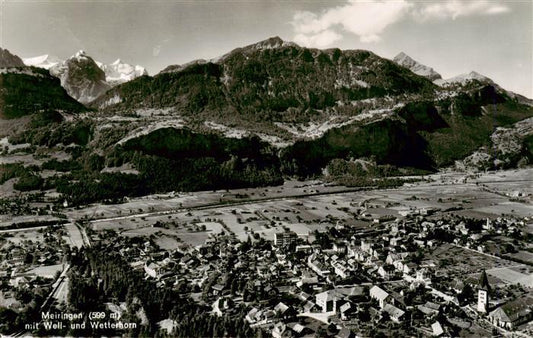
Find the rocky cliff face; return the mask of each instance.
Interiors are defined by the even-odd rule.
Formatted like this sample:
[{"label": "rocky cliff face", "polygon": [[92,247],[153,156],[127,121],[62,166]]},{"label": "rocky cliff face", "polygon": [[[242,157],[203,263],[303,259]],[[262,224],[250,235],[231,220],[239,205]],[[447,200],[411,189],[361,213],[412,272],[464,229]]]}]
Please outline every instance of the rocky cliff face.
[{"label": "rocky cliff face", "polygon": [[85,104],[91,102],[111,88],[111,87],[106,81],[105,73],[96,63],[96,62],[83,51],[80,51],[63,62],[50,68],[50,73],[56,76],[61,80],[61,84],[65,89],[69,95],[78,101]]},{"label": "rocky cliff face", "polygon": [[20,67],[24,67],[25,65],[22,60],[17,56],[12,54],[6,49],[4,49],[0,48],[0,68]]},{"label": "rocky cliff face", "polygon": [[433,68],[426,66],[416,61],[406,54],[402,52],[396,56],[393,61],[402,66],[409,69],[416,74],[427,78],[432,81],[434,81],[442,78],[440,74],[436,72]]}]

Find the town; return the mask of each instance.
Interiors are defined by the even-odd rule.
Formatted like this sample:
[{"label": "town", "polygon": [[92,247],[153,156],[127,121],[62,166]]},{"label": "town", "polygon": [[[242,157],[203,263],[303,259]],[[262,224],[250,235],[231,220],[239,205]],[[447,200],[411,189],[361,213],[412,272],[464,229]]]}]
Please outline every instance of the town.
[{"label": "town", "polygon": [[[328,194],[286,199],[261,201],[238,200],[233,204],[203,207],[188,195],[183,197],[182,209],[170,212],[143,210],[139,216],[107,217],[111,206],[101,206],[103,218],[83,218],[75,224],[49,225],[35,230],[2,232],[2,285],[0,305],[5,308],[3,315],[27,321],[44,309],[68,312],[99,310],[113,317],[153,329],[143,332],[174,336],[199,335],[203,336],[254,335],[282,337],[326,336],[335,337],[378,336],[473,336],[508,335],[527,336],[533,334],[532,220],[527,200],[532,194],[525,192],[522,200],[501,193],[497,196],[491,184],[465,183],[461,180],[444,186],[423,182],[409,188]],[[508,201],[515,212],[478,217],[490,194],[495,209]],[[478,195],[460,196],[462,183],[479,187]],[[205,324],[198,323],[183,311],[183,304],[201,314]],[[77,331],[37,331],[38,334],[82,334]],[[107,329],[93,334],[125,334],[125,330]],[[456,191],[437,195],[430,192],[452,186]],[[316,193],[320,183],[300,188]],[[175,295],[176,299],[158,298],[159,293]],[[154,310],[151,301],[162,303],[160,310]],[[154,295],[142,294],[144,288],[151,289]],[[403,199],[392,201],[401,192]],[[241,328],[231,330],[228,323]]]}]

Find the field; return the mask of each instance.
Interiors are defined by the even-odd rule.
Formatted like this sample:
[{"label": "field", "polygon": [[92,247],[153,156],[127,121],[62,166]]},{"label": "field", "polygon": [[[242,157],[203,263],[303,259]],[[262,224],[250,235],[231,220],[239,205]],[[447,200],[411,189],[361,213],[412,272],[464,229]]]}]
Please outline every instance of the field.
[{"label": "field", "polygon": [[489,276],[495,277],[503,284],[518,284],[526,287],[533,288],[533,274],[531,270],[525,265],[516,265],[516,266],[500,268],[494,268],[486,271]]},{"label": "field", "polygon": [[63,265],[61,264],[56,264],[54,265],[44,266],[40,266],[26,272],[27,275],[33,275],[45,278],[49,278],[50,279],[55,277],[56,273],[62,271],[63,269]]},{"label": "field", "polygon": [[4,215],[0,215],[0,230],[3,228],[8,227],[14,224],[21,223],[25,223],[44,222],[53,220],[57,220],[57,217],[50,216],[46,215],[42,216],[20,216]]},{"label": "field", "polygon": [[24,241],[31,241],[34,243],[44,242],[44,238],[43,234],[36,229],[31,230],[17,231],[10,231],[2,232],[9,237],[5,237],[6,243],[3,245],[7,245],[10,243],[16,245],[20,245]]},{"label": "field", "polygon": [[[197,222],[193,223],[168,223],[163,227],[140,227],[119,231],[121,235],[132,237],[146,237],[152,235],[156,236],[155,243],[163,249],[168,250],[176,249],[180,246],[187,245],[197,246],[202,244],[214,234],[222,232],[223,228],[221,224],[216,222]],[[111,227],[108,226],[105,228],[109,229]]]},{"label": "field", "polygon": [[167,213],[173,213],[179,210],[190,208],[196,208],[201,206],[229,204],[246,202],[252,200],[263,200],[285,198],[291,196],[300,196],[309,194],[324,193],[332,193],[345,190],[347,188],[340,186],[326,186],[320,182],[312,181],[305,182],[293,181],[287,181],[284,185],[276,187],[272,187],[211,191],[203,191],[191,193],[176,192],[167,194],[151,195],[138,198],[131,198],[125,203],[113,205],[102,205],[98,204],[80,209],[69,209],[66,213],[69,218],[76,219],[80,219],[87,218],[91,219],[108,218],[126,218],[134,214],[140,216],[144,213],[152,213],[156,212]]},{"label": "field", "polygon": [[529,202],[533,202],[533,184],[531,184],[532,173],[530,169],[526,170],[512,170],[500,172],[489,173],[480,177],[477,181],[494,191],[497,191],[511,197],[525,197]]},{"label": "field", "polygon": [[[496,218],[504,214],[513,214],[521,216],[533,216],[533,205],[512,200],[503,193],[489,189],[484,185],[492,182],[521,181],[533,172],[533,168],[520,171],[510,171],[505,174],[488,173],[475,178],[459,173],[436,174],[428,177],[429,181],[416,183],[393,189],[355,191],[341,186],[327,186],[318,182],[288,182],[282,186],[274,187],[225,191],[207,191],[195,193],[176,193],[132,199],[127,203],[115,205],[95,205],[79,210],[70,210],[66,213],[72,218],[81,217],[92,219],[90,223],[93,230],[112,229],[126,236],[147,236],[161,232],[158,236],[163,236],[158,245],[169,249],[181,244],[198,245],[213,235],[222,231],[233,233],[240,240],[255,239],[259,236],[269,240],[273,239],[275,233],[289,228],[301,236],[307,236],[316,230],[323,231],[339,224],[363,229],[374,225],[374,220],[384,217],[396,218],[404,213],[427,210],[437,213],[433,217],[438,218],[448,214],[480,218]],[[467,263],[475,267],[492,268],[498,266],[498,262],[472,262]],[[486,259],[487,255],[475,259]],[[471,260],[478,256],[469,255]],[[158,227],[152,228],[158,222]]]},{"label": "field", "polygon": [[515,266],[516,263],[492,256],[450,244],[443,244],[434,250],[430,255],[429,259],[433,260],[440,270],[446,271],[449,276],[473,275],[478,274],[483,270],[486,270],[492,268],[505,268]]},{"label": "field", "polygon": [[495,205],[487,206],[474,209],[474,211],[477,211],[489,214],[502,215],[511,215],[523,217],[533,217],[533,211],[531,205],[526,205],[521,203],[515,202],[503,202]]},{"label": "field", "polygon": [[481,271],[486,270],[491,285],[502,286],[516,284],[528,287],[533,287],[533,268],[524,264],[519,264],[508,260],[449,244],[443,244],[434,250],[428,258],[434,261],[445,276],[469,276],[471,280],[475,282],[479,277]]}]

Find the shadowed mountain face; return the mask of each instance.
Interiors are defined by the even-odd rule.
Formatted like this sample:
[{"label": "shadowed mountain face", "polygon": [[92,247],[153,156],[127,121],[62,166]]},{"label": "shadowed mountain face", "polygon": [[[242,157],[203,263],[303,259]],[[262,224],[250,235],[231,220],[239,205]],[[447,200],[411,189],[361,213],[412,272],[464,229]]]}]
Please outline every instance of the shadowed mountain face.
[{"label": "shadowed mountain face", "polygon": [[67,94],[65,90],[61,87],[59,79],[50,75],[48,71],[32,67],[20,67],[18,68],[11,68],[3,72],[0,69],[0,119],[11,119],[35,114],[35,113],[47,110],[56,110],[73,113],[77,113],[86,110],[86,108]]},{"label": "shadowed mountain face", "polygon": [[12,54],[6,49],[4,49],[0,48],[0,68],[21,67],[25,66],[24,65],[23,61],[17,56]]},{"label": "shadowed mountain face", "polygon": [[105,73],[96,63],[91,57],[87,56],[84,51],[80,51],[73,56],[65,61],[50,68],[50,73],[60,78],[61,84],[71,96],[81,103],[89,103],[104,93],[112,87],[106,81],[106,77]]}]

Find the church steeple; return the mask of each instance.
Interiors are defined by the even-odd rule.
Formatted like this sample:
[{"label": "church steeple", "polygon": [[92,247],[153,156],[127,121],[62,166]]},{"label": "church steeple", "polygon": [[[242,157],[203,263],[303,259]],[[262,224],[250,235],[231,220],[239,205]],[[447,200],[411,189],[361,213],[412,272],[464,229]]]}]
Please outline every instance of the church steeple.
[{"label": "church steeple", "polygon": [[485,313],[489,312],[488,311],[489,299],[489,294],[491,289],[485,270],[483,270],[480,277],[478,285],[478,303],[477,308],[478,312]]},{"label": "church steeple", "polygon": [[483,270],[480,277],[478,285],[478,289],[487,290],[485,291],[490,291],[491,288],[489,282],[488,283],[488,278],[485,270]]}]

